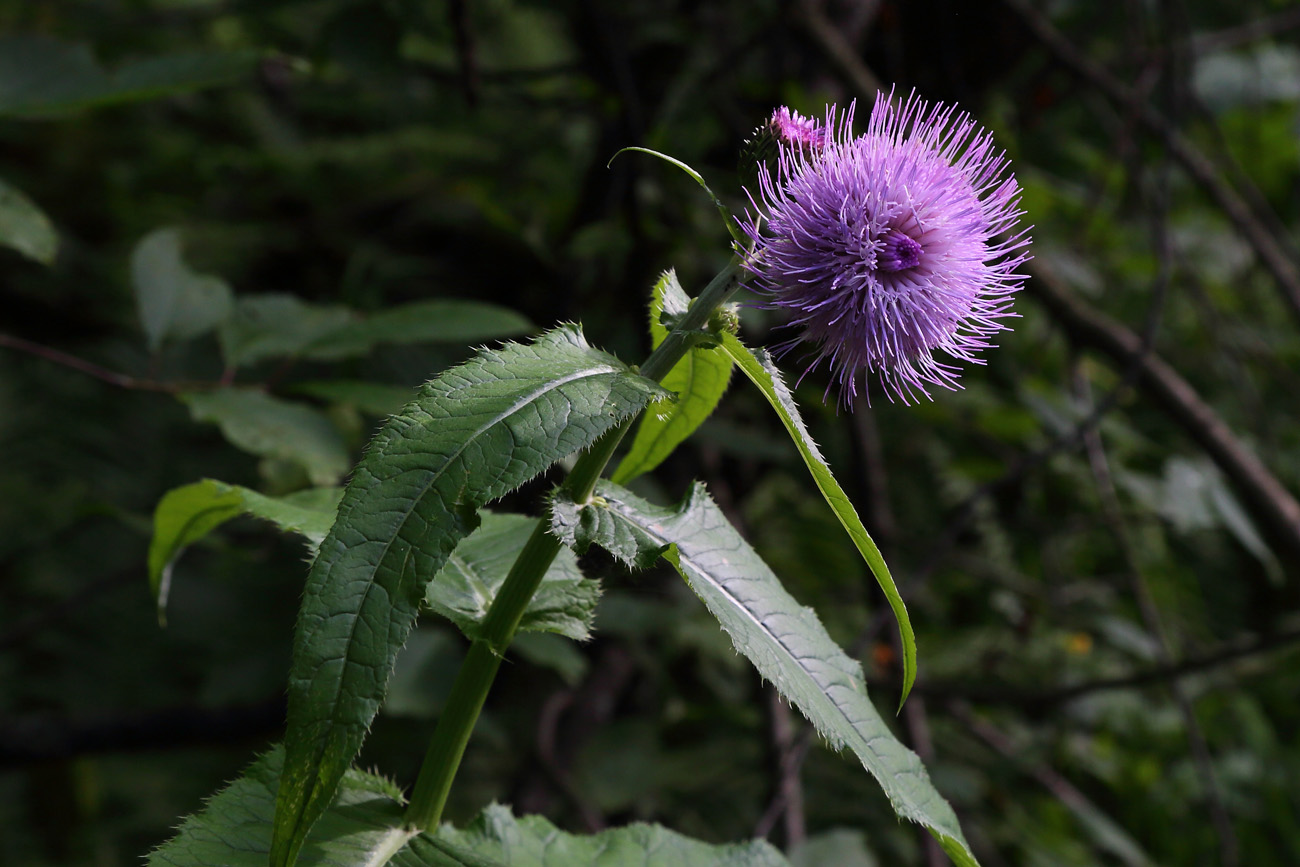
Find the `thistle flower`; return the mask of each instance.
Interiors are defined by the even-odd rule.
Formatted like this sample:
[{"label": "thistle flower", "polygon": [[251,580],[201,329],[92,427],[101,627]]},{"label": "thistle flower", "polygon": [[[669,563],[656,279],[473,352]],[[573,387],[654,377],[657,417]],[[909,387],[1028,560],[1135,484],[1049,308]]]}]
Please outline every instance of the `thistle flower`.
[{"label": "thistle flower", "polygon": [[[1028,229],[1018,229],[1020,192],[1004,153],[994,149],[991,134],[954,108],[909,97],[900,107],[879,95],[864,135],[852,136],[854,104],[842,111],[830,105],[818,137],[809,128],[807,119],[780,109],[770,123],[793,133],[779,148],[776,164],[759,168],[757,190],[747,189],[752,207],[740,224],[754,244],[746,266],[755,276],[761,306],[794,314],[786,326],[799,329],[798,335],[775,348],[779,355],[807,342],[817,349],[804,374],[826,360],[841,399],[847,405],[858,392],[857,379],[877,376],[886,395],[907,404],[929,394],[928,385],[958,388],[959,362],[984,363],[977,355],[1011,316],[1011,298],[1026,278],[1015,270],[1027,260]],[[820,137],[820,148],[805,145]]]}]

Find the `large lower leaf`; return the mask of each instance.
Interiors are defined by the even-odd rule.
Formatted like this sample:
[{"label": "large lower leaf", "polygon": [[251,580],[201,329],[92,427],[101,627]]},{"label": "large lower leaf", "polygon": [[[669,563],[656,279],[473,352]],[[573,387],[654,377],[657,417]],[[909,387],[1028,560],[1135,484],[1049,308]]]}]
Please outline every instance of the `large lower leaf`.
[{"label": "large lower leaf", "polygon": [[[691,348],[660,382],[665,388],[677,394],[678,399],[643,415],[629,451],[612,475],[614,482],[621,484],[654,469],[712,413],[726,389],[730,379],[732,366],[730,358],[716,347],[695,346]],[[655,285],[650,308],[650,329],[653,346],[658,347],[668,333],[668,327],[661,321],[664,315],[679,316],[686,312],[690,300],[681,287],[673,270],[663,274]]]},{"label": "large lower leaf", "polygon": [[868,698],[860,666],[836,645],[812,610],[799,605],[698,484],[679,509],[657,507],[610,483],[600,483],[591,504],[579,505],[558,495],[553,502],[553,531],[580,551],[594,542],[634,566],[657,554],[675,566],[731,638],[737,650],[814,724],[819,733],[838,749],[849,747],[879,782],[897,814],[927,827],[954,861],[966,867],[976,864],[950,806],[933,786],[919,758],[896,739]]},{"label": "large lower leaf", "polygon": [[[515,818],[506,807],[491,805],[462,831],[445,824],[435,832],[413,835],[402,828],[401,797],[392,784],[374,775],[351,770],[345,774],[337,799],[308,836],[301,859],[304,864],[343,867],[491,867],[789,867],[780,853],[762,840],[732,845],[713,845],[693,840],[659,826],[640,823],[583,837],[562,832],[542,817]],[[186,819],[172,839],[149,855],[149,867],[265,867],[269,850],[275,794],[285,754],[278,747],[251,766],[245,774],[211,799],[202,812]]]},{"label": "large lower leaf", "polygon": [[406,852],[397,862],[405,867],[430,863],[452,867],[471,867],[485,857],[510,867],[691,867],[788,867],[788,861],[764,840],[730,845],[713,845],[690,839],[658,825],[639,823],[586,836],[563,833],[541,816],[515,818],[505,806],[491,805],[463,831],[445,825],[436,835],[419,837],[410,848],[411,855],[437,849],[447,860],[430,862],[406,858]]},{"label": "large lower leaf", "polygon": [[775,410],[803,458],[821,493],[867,563],[895,615],[900,630],[904,669],[900,705],[906,698],[915,680],[917,668],[915,638],[906,607],[881,553],[858,516],[851,502],[834,477],[803,422],[792,396],[777,369],[764,350],[751,351],[731,334],[724,333],[719,336],[721,346],[743,372],[761,391]]},{"label": "large lower leaf", "polygon": [[195,543],[229,520],[244,514],[270,521],[283,530],[302,535],[314,553],[333,523],[342,491],[338,488],[313,488],[282,497],[271,497],[241,486],[206,479],[168,491],[159,502],[154,512],[153,533],[148,558],[150,586],[158,608],[159,618],[163,622],[173,566],[186,547]]},{"label": "large lower leaf", "polygon": [[290,678],[286,768],[278,800],[273,866],[290,864],[308,829],[328,804],[381,701],[397,653],[407,637],[430,579],[441,569],[459,540],[475,528],[478,508],[545,470],[552,462],[581,449],[665,392],[615,359],[588,346],[577,327],[567,326],[545,334],[536,343],[483,352],[425,385],[418,398],[385,424],[355,471],[342,500],[338,518],[312,566],[297,627]]},{"label": "large lower leaf", "polygon": [[[479,638],[481,624],[515,560],[538,523],[538,519],[515,514],[485,512],[480,513],[482,522],[476,530],[458,544],[436,579],[428,585],[425,604],[428,608],[450,619],[471,639]],[[525,611],[517,629],[527,632],[553,632],[579,641],[588,639],[600,588],[599,583],[583,577],[572,550],[562,549],[548,569]]]}]

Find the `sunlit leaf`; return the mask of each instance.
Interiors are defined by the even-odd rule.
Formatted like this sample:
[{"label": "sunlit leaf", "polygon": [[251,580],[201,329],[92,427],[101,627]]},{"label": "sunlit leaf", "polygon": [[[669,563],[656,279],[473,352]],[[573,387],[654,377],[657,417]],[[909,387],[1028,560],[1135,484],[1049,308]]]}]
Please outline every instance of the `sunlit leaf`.
[{"label": "sunlit leaf", "polygon": [[751,351],[731,334],[720,334],[720,344],[744,373],[762,392],[780,418],[828,504],[866,561],[892,609],[899,627],[903,652],[904,673],[900,703],[905,700],[916,678],[916,650],[914,634],[906,608],[882,555],[858,516],[850,500],[834,477],[803,422],[796,405],[778,370],[764,350]]},{"label": "sunlit leaf", "polygon": [[[678,399],[643,415],[630,449],[612,475],[613,481],[622,484],[655,468],[713,412],[726,389],[731,376],[732,362],[726,354],[715,347],[696,346],[691,348],[660,382],[664,387],[678,395]],[[678,316],[686,312],[690,300],[681,287],[673,270],[663,274],[655,285],[650,308],[650,328],[653,346],[657,347],[667,335],[668,329],[661,320],[662,315]]]},{"label": "sunlit leaf", "polygon": [[634,374],[617,359],[589,347],[577,326],[567,326],[545,334],[531,345],[510,344],[498,351],[484,351],[425,385],[416,400],[390,419],[371,444],[348,484],[335,524],[312,565],[298,622],[290,676],[286,771],[278,799],[273,866],[290,864],[309,829],[329,804],[379,705],[397,654],[407,636],[433,576],[441,569],[458,542],[476,528],[479,508],[545,470],[552,462],[592,444],[600,435],[666,393],[655,384]]},{"label": "sunlit leaf", "polygon": [[976,865],[953,810],[933,786],[919,758],[896,739],[867,696],[861,668],[834,643],[812,609],[800,606],[698,484],[684,503],[675,509],[654,506],[612,483],[600,483],[591,504],[581,506],[558,495],[553,502],[553,528],[561,538],[581,551],[594,542],[634,566],[656,553],[672,563],[726,631],[734,645],[777,690],[803,713],[835,749],[850,748],[884,789],[897,815],[925,825],[956,864]]},{"label": "sunlit leaf", "polygon": [[[560,867],[789,867],[782,855],[765,841],[717,845],[693,840],[657,825],[637,823],[587,836],[565,833],[540,816],[516,818],[507,807],[492,804],[462,830],[445,824],[435,831],[414,835],[401,827],[401,794],[392,783],[373,774],[347,770],[336,799],[305,840],[300,864],[340,867]],[[201,812],[186,819],[172,839],[149,855],[149,867],[263,867],[267,865],[276,792],[285,755],[279,746],[252,765],[243,775],[212,798]]]},{"label": "sunlit leaf", "polygon": [[244,514],[270,521],[282,530],[302,536],[314,552],[334,521],[342,491],[338,488],[314,488],[281,497],[271,497],[241,486],[206,479],[168,491],[159,502],[154,512],[153,533],[148,558],[148,571],[151,590],[158,608],[160,621],[164,619],[173,566],[186,547],[195,543],[232,518]]}]

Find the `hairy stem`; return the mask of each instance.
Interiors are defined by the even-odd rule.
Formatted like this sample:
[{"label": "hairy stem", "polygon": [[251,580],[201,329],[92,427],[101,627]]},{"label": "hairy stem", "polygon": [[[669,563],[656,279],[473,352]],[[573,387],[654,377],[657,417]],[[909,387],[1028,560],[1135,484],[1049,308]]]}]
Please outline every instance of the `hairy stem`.
[{"label": "hairy stem", "polygon": [[[425,830],[438,825],[455,776],[477,720],[504,655],[531,600],[561,546],[543,520],[530,537],[492,603],[483,624],[482,636],[474,641],[456,677],[444,711],[437,724],[405,815],[406,827]],[[705,329],[712,315],[738,289],[741,266],[735,259],[711,281],[680,321],[640,368],[641,374],[659,382],[690,349],[692,335]],[[576,463],[564,485],[577,502],[586,502],[633,420],[629,420],[606,433]]]}]

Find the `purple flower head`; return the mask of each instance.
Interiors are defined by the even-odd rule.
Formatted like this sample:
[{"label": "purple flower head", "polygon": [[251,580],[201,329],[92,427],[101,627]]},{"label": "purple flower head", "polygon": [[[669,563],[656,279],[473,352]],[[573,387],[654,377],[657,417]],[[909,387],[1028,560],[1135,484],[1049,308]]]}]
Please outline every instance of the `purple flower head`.
[{"label": "purple flower head", "polygon": [[[1012,296],[1026,279],[1015,270],[1027,260],[1028,228],[1018,228],[1020,191],[1003,152],[995,150],[991,134],[952,107],[929,104],[913,96],[896,106],[890,94],[877,97],[865,135],[852,136],[853,104],[843,111],[828,107],[820,148],[781,146],[776,166],[759,171],[757,193],[749,191],[752,207],[741,224],[754,246],[746,261],[765,308],[789,310],[798,336],[776,347],[778,354],[808,342],[818,351],[805,373],[826,360],[846,405],[857,395],[857,379],[877,376],[886,395],[907,404],[929,394],[929,385],[958,388],[959,362],[983,363],[977,355],[1011,316]],[[790,121],[806,134],[808,121],[792,114]]]}]

